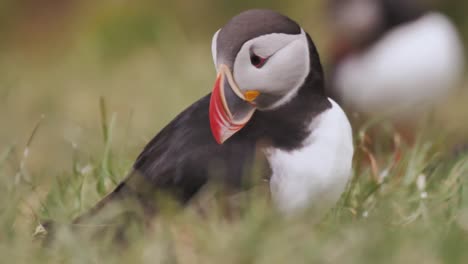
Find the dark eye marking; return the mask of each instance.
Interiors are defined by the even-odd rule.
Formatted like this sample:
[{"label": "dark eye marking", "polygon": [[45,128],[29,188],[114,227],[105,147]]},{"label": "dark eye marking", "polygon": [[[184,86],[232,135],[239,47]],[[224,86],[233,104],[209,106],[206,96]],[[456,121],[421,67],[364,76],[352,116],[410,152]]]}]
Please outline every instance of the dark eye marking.
[{"label": "dark eye marking", "polygon": [[251,64],[257,68],[259,68],[263,67],[266,62],[267,62],[268,58],[264,58],[257,55],[251,50],[250,53],[250,60]]}]

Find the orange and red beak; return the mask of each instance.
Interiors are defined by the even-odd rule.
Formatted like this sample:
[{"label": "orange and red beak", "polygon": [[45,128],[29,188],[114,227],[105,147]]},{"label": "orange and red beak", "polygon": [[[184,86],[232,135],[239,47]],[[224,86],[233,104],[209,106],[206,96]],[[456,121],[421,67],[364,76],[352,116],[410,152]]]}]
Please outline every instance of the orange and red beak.
[{"label": "orange and red beak", "polygon": [[232,74],[228,67],[225,65],[220,65],[218,75],[211,95],[209,111],[210,126],[213,135],[217,143],[221,144],[244,127],[251,118],[256,108],[254,101],[260,93],[255,90],[250,90],[242,93],[233,79]]}]

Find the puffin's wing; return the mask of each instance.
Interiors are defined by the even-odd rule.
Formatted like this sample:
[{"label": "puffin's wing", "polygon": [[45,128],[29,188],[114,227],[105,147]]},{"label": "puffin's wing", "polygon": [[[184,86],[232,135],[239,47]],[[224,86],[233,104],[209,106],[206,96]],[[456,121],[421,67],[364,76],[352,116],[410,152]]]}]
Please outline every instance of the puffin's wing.
[{"label": "puffin's wing", "polygon": [[222,145],[216,143],[211,133],[208,114],[210,95],[207,95],[189,107],[181,113],[154,137],[146,146],[134,164],[133,170],[125,180],[118,185],[114,191],[107,196],[86,214],[76,219],[73,223],[77,223],[92,216],[112,202],[124,200],[132,200],[137,202],[146,213],[152,214],[157,212],[155,197],[159,194],[168,195],[182,204],[190,200],[210,178],[230,188],[240,188],[252,165],[255,153],[255,142],[247,137],[233,137]]}]

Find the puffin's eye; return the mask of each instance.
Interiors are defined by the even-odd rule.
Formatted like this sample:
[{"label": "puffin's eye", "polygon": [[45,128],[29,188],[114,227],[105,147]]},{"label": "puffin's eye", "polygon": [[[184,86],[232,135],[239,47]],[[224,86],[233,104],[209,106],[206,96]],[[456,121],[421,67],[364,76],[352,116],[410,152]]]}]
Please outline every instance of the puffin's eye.
[{"label": "puffin's eye", "polygon": [[250,58],[251,64],[257,68],[260,68],[266,63],[267,59],[268,58],[263,58],[257,55],[252,52],[250,55]]}]

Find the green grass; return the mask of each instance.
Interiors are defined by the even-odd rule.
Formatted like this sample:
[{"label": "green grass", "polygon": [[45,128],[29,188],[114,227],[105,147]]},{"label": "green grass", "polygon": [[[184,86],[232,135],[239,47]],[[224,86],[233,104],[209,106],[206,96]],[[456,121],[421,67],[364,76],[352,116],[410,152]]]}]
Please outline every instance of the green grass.
[{"label": "green grass", "polygon": [[[19,160],[14,161],[16,174],[1,174],[0,251],[3,259],[13,263],[235,263],[405,263],[418,261],[424,263],[465,263],[468,259],[468,198],[466,193],[468,168],[468,156],[449,156],[447,138],[421,132],[413,146],[401,143],[402,156],[398,163],[394,163],[393,129],[380,129],[374,144],[370,146],[364,142],[364,130],[356,132],[356,151],[354,176],[340,202],[323,220],[316,224],[314,212],[285,219],[274,211],[268,199],[267,188],[260,188],[251,192],[241,210],[229,218],[221,207],[211,206],[203,217],[192,207],[175,210],[169,208],[151,223],[151,228],[142,232],[140,226],[128,225],[129,243],[123,247],[114,243],[112,232],[97,237],[88,234],[96,227],[86,226],[72,232],[67,226],[60,228],[51,244],[43,248],[42,231],[37,227],[42,219],[52,219],[63,224],[83,212],[114,187],[130,167],[132,161],[129,155],[117,155],[112,147],[119,143],[113,141],[114,130],[126,128],[116,122],[115,114],[109,116],[105,99],[100,98],[101,128],[94,136],[102,139],[100,150],[88,156],[80,146],[72,145],[71,168],[47,177],[52,182],[36,182],[26,166],[30,151],[34,151],[34,139],[40,131],[43,117],[33,127],[23,151],[14,146],[6,148],[0,157],[0,168],[4,169],[17,153]],[[386,170],[386,176],[376,175],[369,165],[367,155],[362,149],[365,145],[377,159],[379,174]],[[378,122],[377,127],[388,127]]]}]

